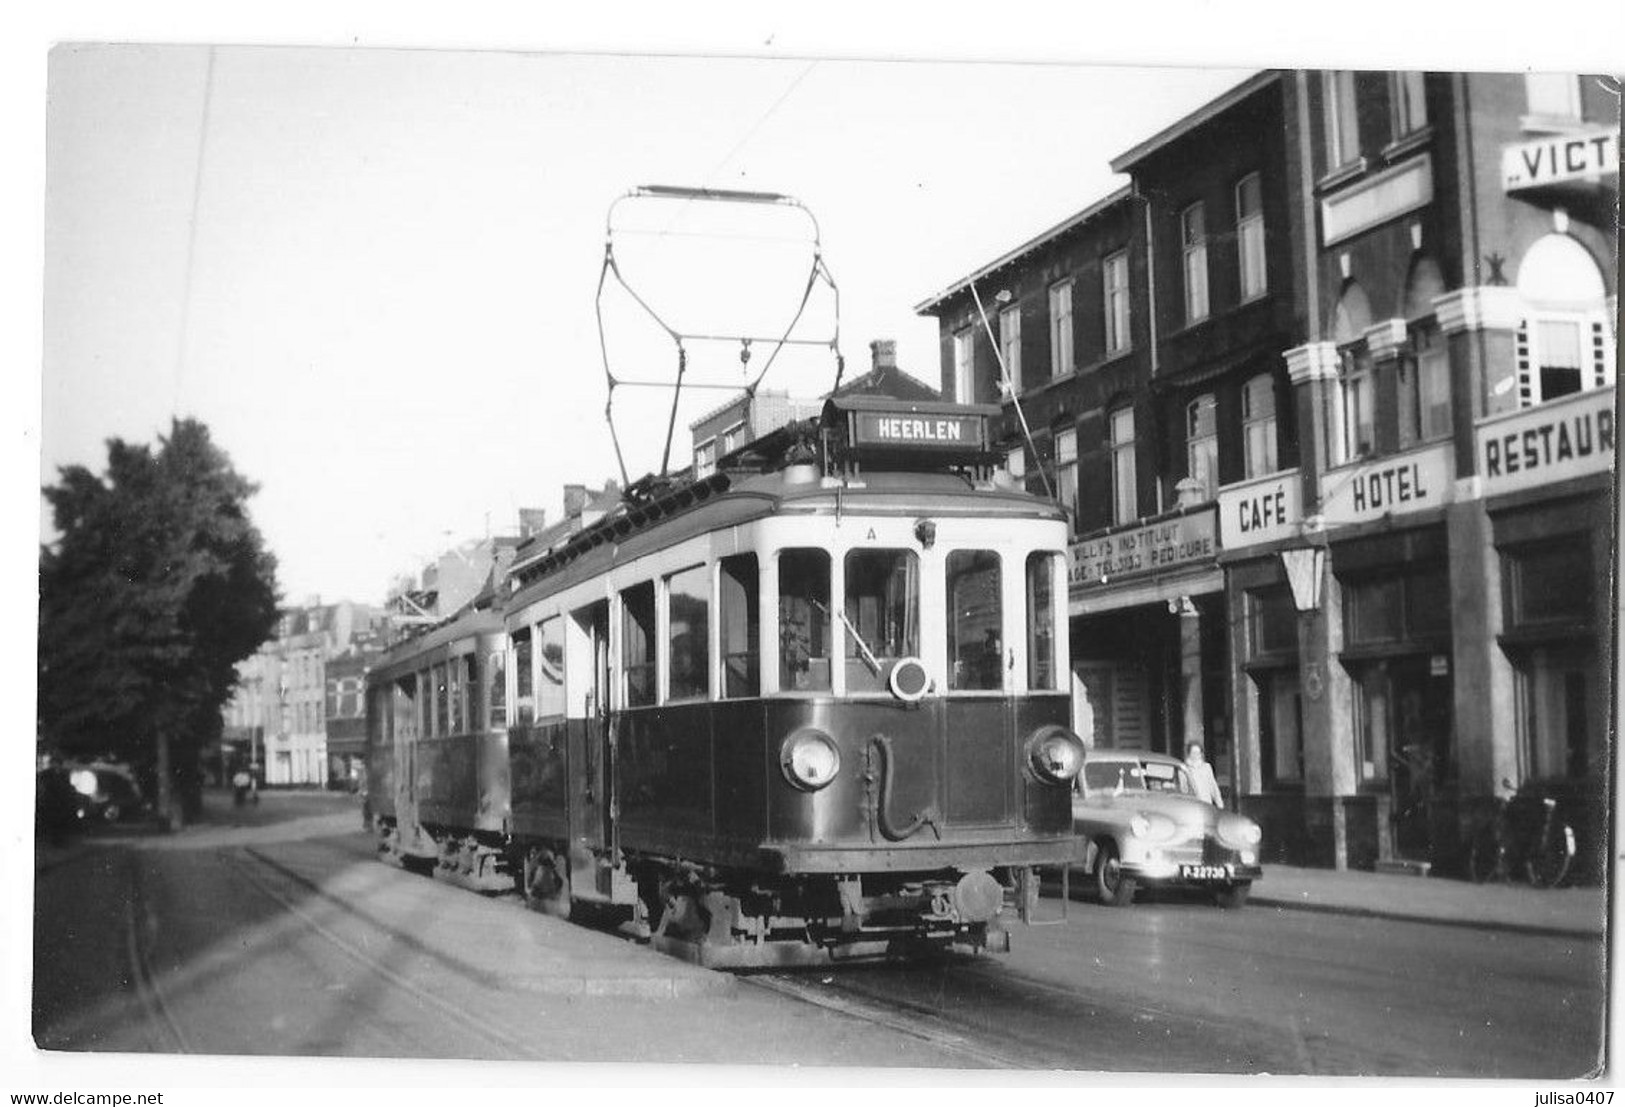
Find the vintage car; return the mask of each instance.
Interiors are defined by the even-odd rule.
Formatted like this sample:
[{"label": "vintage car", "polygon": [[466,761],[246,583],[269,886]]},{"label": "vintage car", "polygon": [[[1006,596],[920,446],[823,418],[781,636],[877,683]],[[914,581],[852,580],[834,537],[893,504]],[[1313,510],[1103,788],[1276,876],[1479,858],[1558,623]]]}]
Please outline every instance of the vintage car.
[{"label": "vintage car", "polygon": [[67,766],[68,779],[78,797],[80,820],[114,823],[145,813],[148,805],[132,770],[126,765],[110,762],[97,761]]},{"label": "vintage car", "polygon": [[1259,863],[1260,827],[1250,819],[1199,799],[1186,766],[1176,758],[1148,752],[1100,750],[1089,753],[1072,802],[1075,831],[1088,841],[1087,864],[1100,900],[1112,906],[1128,906],[1141,885],[1193,887],[1210,890],[1218,904],[1229,909],[1243,905],[1253,881],[1263,875]]}]

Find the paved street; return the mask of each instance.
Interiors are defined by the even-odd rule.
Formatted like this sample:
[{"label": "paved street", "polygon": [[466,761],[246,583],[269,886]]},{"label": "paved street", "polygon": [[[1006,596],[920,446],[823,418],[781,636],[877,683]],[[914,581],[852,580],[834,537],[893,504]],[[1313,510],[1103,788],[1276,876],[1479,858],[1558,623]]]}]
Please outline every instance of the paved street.
[{"label": "paved street", "polygon": [[[1018,929],[1012,956],[897,968],[871,965],[733,979],[661,957],[612,933],[562,923],[375,862],[352,796],[274,793],[242,811],[211,795],[210,822],[169,838],[129,833],[42,852],[37,883],[35,1029],[44,1049],[404,1057],[950,1067],[1003,1066],[1084,1070],[1522,1076],[1580,1075],[1597,1064],[1604,1001],[1602,940],[1252,906],[1235,913],[1171,898],[1119,911],[1074,901],[1064,924]],[[1042,912],[1058,917],[1060,901],[1047,898]]]}]

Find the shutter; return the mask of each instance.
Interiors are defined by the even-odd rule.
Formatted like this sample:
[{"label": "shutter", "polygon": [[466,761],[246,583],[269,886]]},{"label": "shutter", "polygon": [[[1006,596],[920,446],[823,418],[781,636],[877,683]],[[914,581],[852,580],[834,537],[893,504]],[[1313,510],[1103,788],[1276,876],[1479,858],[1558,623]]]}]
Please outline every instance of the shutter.
[{"label": "shutter", "polygon": [[1530,323],[1526,318],[1519,323],[1515,339],[1515,357],[1517,372],[1520,407],[1529,407],[1539,402],[1538,389],[1531,352]]}]

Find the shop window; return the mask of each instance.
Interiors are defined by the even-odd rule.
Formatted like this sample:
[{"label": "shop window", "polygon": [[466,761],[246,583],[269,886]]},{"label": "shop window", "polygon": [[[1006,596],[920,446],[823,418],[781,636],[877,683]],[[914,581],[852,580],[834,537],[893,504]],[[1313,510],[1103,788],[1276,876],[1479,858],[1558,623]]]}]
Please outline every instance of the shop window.
[{"label": "shop window", "polygon": [[1593,682],[1590,651],[1582,648],[1541,646],[1521,654],[1516,661],[1517,754],[1520,780],[1560,778],[1578,779],[1588,776],[1588,694]]},{"label": "shop window", "polygon": [[1583,537],[1575,536],[1566,541],[1505,551],[1503,555],[1511,590],[1509,609],[1514,627],[1520,629],[1559,625],[1588,626],[1592,618],[1592,570],[1589,549]]},{"label": "shop window", "polygon": [[1350,646],[1366,646],[1400,642],[1433,643],[1450,635],[1452,613],[1448,572],[1443,565],[1352,578],[1343,580],[1345,639]]},{"label": "shop window", "polygon": [[831,626],[830,611],[831,561],[828,552],[817,549],[784,549],[778,556],[780,658],[779,686],[782,691],[810,691],[829,690],[831,686]]},{"label": "shop window", "polygon": [[1056,580],[1061,566],[1060,554],[1036,552],[1028,556],[1026,564],[1027,642],[1028,688],[1034,692],[1058,689],[1056,652],[1055,617]]},{"label": "shop window", "polygon": [[1056,490],[1060,503],[1068,512],[1073,533],[1077,533],[1080,523],[1078,508],[1077,437],[1075,429],[1068,428],[1055,432],[1055,460]]},{"label": "shop window", "polygon": [[760,581],[756,554],[744,554],[721,559],[719,567],[718,611],[723,673],[722,692],[723,698],[744,698],[758,696],[760,689],[759,664],[759,597]]},{"label": "shop window", "polygon": [[885,691],[883,676],[887,662],[919,654],[919,598],[918,557],[910,550],[866,549],[850,551],[844,560],[847,691],[860,693]]},{"label": "shop window", "polygon": [[1216,400],[1213,394],[1205,394],[1188,403],[1186,410],[1187,475],[1201,486],[1203,500],[1211,500],[1216,493],[1218,448],[1216,413]]},{"label": "shop window", "polygon": [[528,725],[534,721],[535,715],[533,654],[530,629],[526,628],[514,632],[511,639],[514,658],[514,669],[515,691],[514,695],[515,723],[519,725]]},{"label": "shop window", "polygon": [[1207,258],[1207,238],[1205,226],[1205,205],[1199,202],[1189,206],[1181,214],[1185,303],[1185,322],[1191,324],[1206,318],[1210,309],[1209,300]]},{"label": "shop window", "polygon": [[1237,185],[1235,191],[1237,236],[1241,295],[1243,302],[1265,294],[1267,286],[1265,248],[1265,230],[1262,205],[1261,176],[1256,172],[1243,178]]},{"label": "shop window", "polygon": [[565,713],[563,618],[558,615],[540,623],[536,629],[536,661],[537,718],[562,717]]},{"label": "shop window", "polygon": [[1000,351],[1008,386],[1014,395],[1023,389],[1021,355],[1021,323],[1020,306],[1016,305],[1005,309],[998,314]]},{"label": "shop window", "polygon": [[1074,352],[1074,332],[1072,307],[1073,281],[1069,279],[1057,283],[1049,289],[1049,310],[1051,369],[1052,378],[1071,373],[1075,367]]},{"label": "shop window", "polygon": [[1323,100],[1323,116],[1327,170],[1332,171],[1356,161],[1360,153],[1354,73],[1350,71],[1326,71],[1322,78]]},{"label": "shop window", "polygon": [[986,550],[954,550],[946,558],[947,645],[949,690],[995,690],[1003,687],[1003,630],[1000,561],[996,553]]},{"label": "shop window", "polygon": [[1277,451],[1276,397],[1273,379],[1266,373],[1248,380],[1242,390],[1245,478],[1249,479],[1275,472],[1278,468]]},{"label": "shop window", "polygon": [[500,730],[506,728],[506,655],[500,651],[494,651],[488,655],[486,669],[486,687],[487,727],[492,730]]},{"label": "shop window", "polygon": [[1135,425],[1133,409],[1125,407],[1111,413],[1108,424],[1113,502],[1113,521],[1118,524],[1130,523],[1138,519]]},{"label": "shop window", "polygon": [[1401,577],[1385,575],[1345,583],[1344,604],[1347,642],[1352,645],[1392,642],[1402,638],[1403,618]]},{"label": "shop window", "polygon": [[1106,256],[1103,265],[1105,343],[1107,354],[1114,354],[1127,349],[1130,344],[1131,305],[1128,278],[1128,259],[1126,250]]},{"label": "shop window", "polygon": [[1258,691],[1258,702],[1261,756],[1263,781],[1266,788],[1301,786],[1303,779],[1303,714],[1299,675],[1294,668],[1273,668],[1253,674]]},{"label": "shop window", "polygon": [[1246,609],[1248,621],[1248,655],[1251,660],[1260,660],[1272,657],[1295,657],[1298,649],[1297,614],[1289,586],[1277,585],[1266,588],[1250,591],[1246,595]]},{"label": "shop window", "polygon": [[1417,71],[1401,71],[1390,74],[1390,98],[1394,139],[1402,138],[1427,126],[1428,118],[1425,91],[1425,74]]},{"label": "shop window", "polygon": [[1374,781],[1386,779],[1388,774],[1388,760],[1391,737],[1390,689],[1386,664],[1381,662],[1359,668],[1353,676],[1353,721],[1356,765],[1361,781]]},{"label": "shop window", "polygon": [[621,591],[622,622],[621,654],[625,707],[652,706],[656,701],[656,651],[655,591],[653,582],[646,582]]},{"label": "shop window", "polygon": [[955,400],[961,403],[973,403],[976,399],[974,388],[974,332],[967,328],[953,336],[954,371]]},{"label": "shop window", "polygon": [[709,569],[701,565],[670,575],[666,581],[668,612],[667,628],[668,664],[667,700],[675,701],[706,698],[709,694]]}]

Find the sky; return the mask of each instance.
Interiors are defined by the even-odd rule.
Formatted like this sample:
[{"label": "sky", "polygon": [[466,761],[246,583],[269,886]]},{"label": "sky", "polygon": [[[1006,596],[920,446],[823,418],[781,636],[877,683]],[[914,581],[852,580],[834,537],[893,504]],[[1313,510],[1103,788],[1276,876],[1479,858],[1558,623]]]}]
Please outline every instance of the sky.
[{"label": "sky", "polygon": [[[936,325],[912,307],[957,278],[1113,189],[1108,159],[1246,76],[1249,69],[1108,69],[1083,66],[255,47],[62,45],[49,55],[42,464],[47,481],[63,463],[102,468],[107,437],[152,441],[176,415],[203,419],[239,470],[260,485],[251,511],[277,558],[285,597],[380,601],[391,579],[462,539],[514,530],[520,506],[559,510],[562,484],[620,477],[603,411],[607,391],[594,310],[610,203],[635,185],[668,184],[775,191],[796,196],[816,218],[822,257],[839,291],[839,347],[853,376],[869,369],[871,339],[895,339],[904,370],[937,383]],[[774,335],[795,311],[813,255],[811,226],[797,216],[764,226],[760,211],[648,202],[617,208],[616,254],[628,283],[687,333]],[[604,322],[612,369],[620,378],[670,376],[677,354],[611,281]],[[631,478],[658,467],[670,397],[650,390],[617,390],[617,425]],[[768,384],[817,395],[834,380],[830,351],[798,348],[777,364]],[[738,345],[689,343],[691,371],[717,381],[740,380]],[[834,338],[833,302],[822,285],[796,335]],[[687,423],[728,394],[692,391],[676,425],[673,457],[688,456]]]}]

